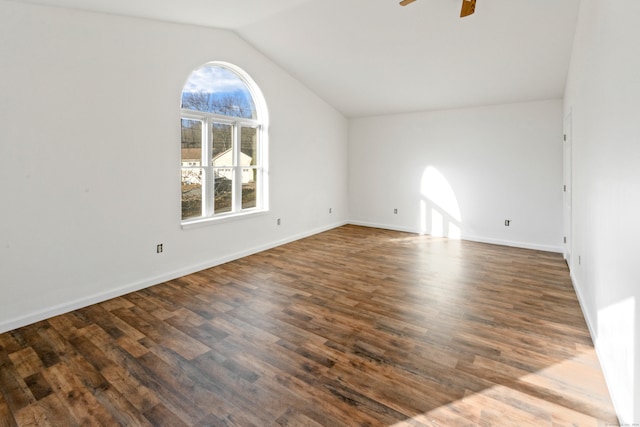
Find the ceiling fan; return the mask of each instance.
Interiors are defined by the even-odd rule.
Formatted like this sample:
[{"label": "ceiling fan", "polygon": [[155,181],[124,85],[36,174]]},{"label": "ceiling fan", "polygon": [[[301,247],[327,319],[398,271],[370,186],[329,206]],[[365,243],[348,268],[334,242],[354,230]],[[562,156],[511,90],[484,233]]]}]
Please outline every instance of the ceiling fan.
[{"label": "ceiling fan", "polygon": [[[475,10],[476,0],[463,0],[462,3],[462,7],[460,17],[464,17],[473,14]],[[403,0],[398,3],[402,6],[405,6],[409,4],[414,2],[416,0]]]}]

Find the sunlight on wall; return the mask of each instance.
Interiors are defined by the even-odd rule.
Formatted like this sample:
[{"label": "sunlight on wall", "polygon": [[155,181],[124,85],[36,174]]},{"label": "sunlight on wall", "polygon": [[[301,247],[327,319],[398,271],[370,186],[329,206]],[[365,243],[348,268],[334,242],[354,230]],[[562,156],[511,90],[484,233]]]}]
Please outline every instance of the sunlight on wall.
[{"label": "sunlight on wall", "polygon": [[446,178],[434,167],[428,165],[423,174],[421,184],[421,191],[422,199],[420,202],[420,220],[421,232],[440,237],[444,236],[455,239],[461,238],[461,231],[460,227],[462,219],[457,199],[453,190]]},{"label": "sunlight on wall", "polygon": [[[436,236],[444,236],[444,218],[437,210],[433,209],[431,211],[431,235]],[[426,202],[425,205],[426,207]]]},{"label": "sunlight on wall", "polygon": [[[635,374],[634,368],[635,356],[635,298],[631,297],[606,307],[598,311],[597,326],[597,335],[598,347],[603,359],[603,367],[606,371],[608,366],[617,366],[618,370],[608,369],[608,379],[613,390],[623,390],[617,394],[619,400],[617,405],[622,420],[634,420],[637,415],[633,413],[635,398],[634,382]],[[614,375],[616,371],[624,371],[624,375]]]}]

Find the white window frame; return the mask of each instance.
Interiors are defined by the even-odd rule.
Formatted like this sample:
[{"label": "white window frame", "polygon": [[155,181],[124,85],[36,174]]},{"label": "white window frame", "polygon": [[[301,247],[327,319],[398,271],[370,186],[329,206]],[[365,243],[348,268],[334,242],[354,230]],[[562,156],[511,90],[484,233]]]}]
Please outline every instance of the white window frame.
[{"label": "white window frame", "polygon": [[[246,73],[237,67],[227,63],[217,62],[212,62],[204,65],[209,65],[227,68],[234,73],[244,82],[250,93],[255,106],[257,119],[250,119],[181,108],[180,113],[180,122],[184,119],[201,121],[203,127],[202,132],[200,167],[203,171],[202,182],[202,215],[198,217],[185,219],[181,221],[182,228],[188,228],[214,222],[218,222],[241,218],[267,212],[268,208],[267,127],[268,120],[264,99],[258,88]],[[232,152],[234,173],[231,211],[216,214],[214,203],[214,187],[213,142],[212,127],[214,123],[230,125],[232,129]],[[241,128],[251,128],[256,129],[256,164],[248,167],[256,170],[256,207],[242,209],[242,179],[243,167],[241,163]]]}]

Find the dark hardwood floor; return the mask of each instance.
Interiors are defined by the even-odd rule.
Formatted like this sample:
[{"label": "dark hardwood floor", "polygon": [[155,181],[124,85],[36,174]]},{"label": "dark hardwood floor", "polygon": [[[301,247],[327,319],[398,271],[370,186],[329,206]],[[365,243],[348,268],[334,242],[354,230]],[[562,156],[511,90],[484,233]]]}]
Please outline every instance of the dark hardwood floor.
[{"label": "dark hardwood floor", "polygon": [[309,238],[0,335],[0,426],[152,425],[181,426],[593,426],[618,424],[590,338],[562,256],[557,254],[359,227],[344,226]]}]

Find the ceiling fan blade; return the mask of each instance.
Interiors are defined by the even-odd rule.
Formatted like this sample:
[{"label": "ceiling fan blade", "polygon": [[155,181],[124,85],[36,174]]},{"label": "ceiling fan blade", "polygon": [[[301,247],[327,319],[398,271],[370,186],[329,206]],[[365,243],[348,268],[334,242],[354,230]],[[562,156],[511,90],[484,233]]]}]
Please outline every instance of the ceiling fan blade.
[{"label": "ceiling fan blade", "polygon": [[474,13],[475,10],[476,0],[463,0],[462,3],[462,7],[460,17],[465,17],[470,15]]},{"label": "ceiling fan blade", "polygon": [[415,1],[416,0],[403,0],[398,3],[402,6],[405,6]]}]

